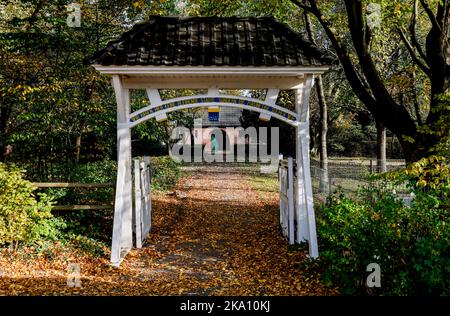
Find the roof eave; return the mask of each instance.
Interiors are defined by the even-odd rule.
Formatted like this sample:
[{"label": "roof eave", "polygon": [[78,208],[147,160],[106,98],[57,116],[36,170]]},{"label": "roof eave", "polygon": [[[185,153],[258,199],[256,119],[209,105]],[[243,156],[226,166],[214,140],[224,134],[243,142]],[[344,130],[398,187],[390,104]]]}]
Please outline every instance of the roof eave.
[{"label": "roof eave", "polygon": [[135,66],[125,65],[121,66],[115,65],[106,66],[98,64],[94,64],[95,69],[101,73],[111,75],[135,75],[162,76],[166,75],[187,76],[231,75],[242,75],[247,76],[251,75],[258,76],[300,76],[306,74],[319,74],[323,73],[329,69],[330,65],[314,66]]}]

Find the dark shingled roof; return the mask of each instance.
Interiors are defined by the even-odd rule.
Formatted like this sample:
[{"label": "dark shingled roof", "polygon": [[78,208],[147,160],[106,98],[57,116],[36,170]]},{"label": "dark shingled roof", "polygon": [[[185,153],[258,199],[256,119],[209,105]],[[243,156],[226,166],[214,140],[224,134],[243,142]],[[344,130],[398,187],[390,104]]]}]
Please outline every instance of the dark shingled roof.
[{"label": "dark shingled roof", "polygon": [[308,42],[286,25],[277,21],[273,17],[249,18],[231,17],[227,18],[215,17],[173,17],[151,16],[148,21],[137,24],[129,31],[125,33],[117,40],[110,42],[107,47],[95,53],[87,62],[92,64],[111,65],[145,65],[210,66],[314,66],[329,65],[334,62],[327,54]]}]

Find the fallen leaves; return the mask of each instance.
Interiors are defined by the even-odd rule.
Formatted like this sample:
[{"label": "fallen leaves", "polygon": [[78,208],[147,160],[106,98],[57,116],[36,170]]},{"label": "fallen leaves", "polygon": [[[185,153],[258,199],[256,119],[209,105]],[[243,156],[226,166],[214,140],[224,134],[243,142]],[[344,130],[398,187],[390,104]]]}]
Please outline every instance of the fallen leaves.
[{"label": "fallen leaves", "polygon": [[[153,192],[153,220],[152,231],[143,249],[132,249],[119,268],[109,267],[109,256],[96,258],[78,250],[57,243],[53,251],[56,255],[50,260],[44,256],[22,256],[3,250],[0,254],[0,295],[333,295],[335,291],[324,287],[317,278],[308,279],[298,267],[298,263],[306,259],[305,253],[301,251],[290,251],[279,231],[278,193],[276,189],[259,191],[254,189],[251,184],[252,178],[241,171],[235,172],[231,167],[202,167],[181,179],[172,195],[157,192]],[[68,263],[80,264],[80,287],[67,287]]]}]

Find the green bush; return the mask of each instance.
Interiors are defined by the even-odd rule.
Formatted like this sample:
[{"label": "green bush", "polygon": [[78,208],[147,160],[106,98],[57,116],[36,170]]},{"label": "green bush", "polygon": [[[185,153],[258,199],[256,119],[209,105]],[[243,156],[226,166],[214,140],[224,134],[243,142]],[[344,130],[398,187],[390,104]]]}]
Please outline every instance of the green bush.
[{"label": "green bush", "polygon": [[23,179],[23,172],[14,166],[10,166],[0,163],[0,245],[7,245],[12,244],[16,245],[21,242],[27,242],[36,241],[42,239],[56,239],[59,233],[59,229],[65,225],[60,220],[53,218],[51,213],[52,199],[48,196],[44,194],[40,194],[36,197],[33,192],[35,189],[30,182]]},{"label": "green bush", "polygon": [[[450,231],[449,226],[450,196],[447,185],[429,186],[424,191],[423,177],[416,174],[408,180],[416,197],[408,208],[401,199],[385,189],[384,185],[372,185],[361,190],[355,198],[350,199],[342,194],[331,196],[318,214],[318,233],[321,253],[318,264],[322,267],[325,284],[340,286],[342,294],[355,295],[450,295]],[[366,279],[369,274],[365,269],[370,262],[380,264],[381,274],[381,288],[366,288]],[[411,175],[410,171],[406,171],[406,175]],[[449,177],[448,173],[442,177]]]},{"label": "green bush", "polygon": [[180,169],[181,163],[177,162],[168,156],[161,156],[159,157],[151,157],[151,165],[152,183],[152,187],[157,189],[164,190],[169,189],[175,185],[180,177],[181,172]]},{"label": "green bush", "polygon": [[[80,164],[74,167],[70,173],[70,182],[87,183],[111,183],[115,184],[117,169],[117,164],[114,160],[105,159],[105,160]],[[103,202],[110,202],[112,198],[113,188],[92,188],[88,189],[80,189],[67,191],[67,195],[64,204],[103,204]]]}]

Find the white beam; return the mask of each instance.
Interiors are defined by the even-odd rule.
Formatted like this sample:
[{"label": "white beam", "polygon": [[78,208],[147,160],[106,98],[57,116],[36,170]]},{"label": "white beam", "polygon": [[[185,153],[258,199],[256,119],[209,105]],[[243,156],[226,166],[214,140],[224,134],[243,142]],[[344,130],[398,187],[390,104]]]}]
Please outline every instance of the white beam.
[{"label": "white beam", "polygon": [[128,90],[123,88],[121,77],[116,75],[112,79],[112,84],[115,92],[117,107],[117,136],[118,158],[118,166],[116,187],[115,208],[114,212],[113,231],[111,253],[111,260],[112,264],[118,266],[124,257],[124,253],[128,251],[132,246],[132,224],[131,179],[131,138],[130,129],[124,125],[129,121],[129,95]]},{"label": "white beam", "polygon": [[270,104],[275,105],[279,94],[280,89],[276,89],[270,88],[272,89],[268,89],[266,94],[265,101],[265,102]]},{"label": "white beam", "polygon": [[[296,213],[297,227],[296,236],[297,242],[303,242],[308,240],[309,232],[308,233],[307,211],[305,193],[304,177],[302,159],[302,147],[301,136],[300,132],[304,124],[298,124],[296,127]],[[303,99],[303,83],[301,88],[295,90],[295,105],[298,117],[300,117]]]},{"label": "white beam", "polygon": [[318,258],[318,250],[315,215],[313,207],[313,195],[310,170],[310,153],[309,146],[310,142],[309,129],[309,99],[314,79],[313,74],[307,74],[303,88],[296,91],[296,109],[299,120],[297,130],[296,144],[297,172],[297,198],[300,203],[297,203],[297,212],[299,221],[298,232],[299,241],[307,239],[309,245],[309,256],[313,258]]},{"label": "white beam", "polygon": [[286,76],[266,75],[262,76],[244,75],[235,75],[230,74],[226,75],[207,75],[199,76],[187,75],[183,76],[179,75],[170,77],[161,75],[157,76],[143,76],[131,75],[123,79],[124,88],[135,89],[143,89],[147,88],[160,89],[248,89],[265,89],[268,87],[279,89],[296,89],[300,87],[298,83],[302,81],[303,75],[295,76]]},{"label": "white beam", "polygon": [[301,75],[305,73],[318,74],[322,73],[329,69],[329,66],[304,66],[294,67],[284,66],[280,67],[274,66],[270,67],[258,66],[186,66],[127,66],[129,65],[121,66],[114,65],[108,66],[97,65],[93,65],[95,69],[102,73],[106,74],[137,75],[147,75],[151,76],[160,75],[178,75],[182,76],[193,75],[205,75],[214,74],[212,75],[227,74],[256,75],[272,75],[295,76]]},{"label": "white beam", "polygon": [[162,103],[161,97],[158,89],[152,88],[147,88],[146,91],[151,105],[153,106],[157,106]]}]

